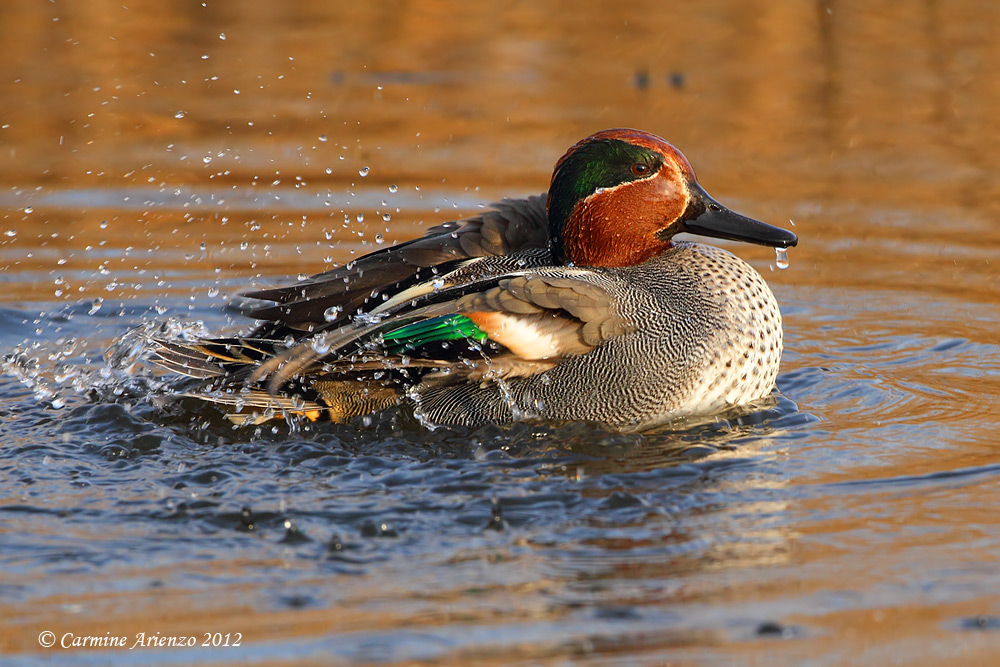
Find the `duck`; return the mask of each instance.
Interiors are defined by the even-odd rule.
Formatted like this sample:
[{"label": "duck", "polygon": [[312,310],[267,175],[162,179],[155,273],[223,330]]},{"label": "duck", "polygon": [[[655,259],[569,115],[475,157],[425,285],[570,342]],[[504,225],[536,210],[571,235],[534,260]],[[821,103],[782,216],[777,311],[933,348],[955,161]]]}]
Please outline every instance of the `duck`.
[{"label": "duck", "polygon": [[616,128],[598,132],[576,143],[556,162],[547,194],[502,200],[480,214],[432,227],[423,236],[381,249],[290,285],[245,292],[236,308],[259,322],[245,335],[187,340],[154,336],[150,361],[187,379],[176,395],[217,403],[235,425],[257,424],[280,418],[343,423],[402,405],[425,425],[477,427],[529,419],[598,422],[621,431],[641,431],[684,417],[713,414],[762,399],[774,392],[782,350],[782,317],[772,291],[756,269],[723,247],[674,238],[680,233],[785,249],[798,244],[794,232],[741,215],[720,204],[703,189],[685,155],[658,135],[636,129]]}]

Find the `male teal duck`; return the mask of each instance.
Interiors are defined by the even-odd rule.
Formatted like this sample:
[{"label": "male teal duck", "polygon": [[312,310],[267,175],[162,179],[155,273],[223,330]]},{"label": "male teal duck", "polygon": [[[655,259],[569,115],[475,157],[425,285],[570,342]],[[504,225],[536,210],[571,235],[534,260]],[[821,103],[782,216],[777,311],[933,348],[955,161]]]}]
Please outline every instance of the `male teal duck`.
[{"label": "male teal duck", "polygon": [[782,348],[782,321],[775,298],[758,272],[725,249],[672,239],[680,232],[784,248],[797,244],[794,233],[734,213],[712,199],[697,182],[691,165],[679,151],[656,135],[632,129],[610,129],[580,140],[556,164],[547,195],[501,201],[485,214],[431,228],[423,237],[375,252],[290,286],[249,292],[244,312],[264,322],[246,336],[188,341],[157,339],[153,362],[199,381],[184,394],[227,406],[235,423],[255,423],[289,414],[339,422],[405,403],[426,423],[476,426],[525,418],[598,421],[623,430],[641,430],[686,415],[709,414],[767,396],[774,390]]}]

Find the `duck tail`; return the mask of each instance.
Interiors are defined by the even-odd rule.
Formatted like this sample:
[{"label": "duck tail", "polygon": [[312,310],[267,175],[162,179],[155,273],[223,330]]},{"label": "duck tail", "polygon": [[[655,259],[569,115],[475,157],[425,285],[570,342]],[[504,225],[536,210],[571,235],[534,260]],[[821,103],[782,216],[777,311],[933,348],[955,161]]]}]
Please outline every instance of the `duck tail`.
[{"label": "duck tail", "polygon": [[322,421],[344,423],[355,417],[382,411],[399,403],[402,397],[395,389],[372,382],[347,380],[347,381],[317,380],[304,392],[308,397],[300,395],[273,395],[258,388],[236,392],[228,391],[202,391],[186,392],[184,396],[235,408],[234,412],[226,413],[225,417],[238,426],[258,425],[274,419],[280,419],[290,416],[301,417],[313,422]]}]

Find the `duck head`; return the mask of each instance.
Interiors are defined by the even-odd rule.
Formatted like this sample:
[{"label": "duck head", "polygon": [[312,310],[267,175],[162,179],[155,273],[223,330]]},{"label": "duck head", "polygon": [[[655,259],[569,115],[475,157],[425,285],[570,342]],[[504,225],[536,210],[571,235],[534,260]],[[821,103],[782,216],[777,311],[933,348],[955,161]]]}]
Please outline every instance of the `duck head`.
[{"label": "duck head", "polygon": [[556,164],[549,191],[547,204],[550,242],[554,257],[561,262],[585,266],[629,266],[638,264],[670,247],[672,236],[681,232],[784,248],[797,245],[795,233],[734,213],[711,198],[698,183],[691,165],[678,150],[658,136],[634,129],[610,129],[595,134],[574,145]]}]

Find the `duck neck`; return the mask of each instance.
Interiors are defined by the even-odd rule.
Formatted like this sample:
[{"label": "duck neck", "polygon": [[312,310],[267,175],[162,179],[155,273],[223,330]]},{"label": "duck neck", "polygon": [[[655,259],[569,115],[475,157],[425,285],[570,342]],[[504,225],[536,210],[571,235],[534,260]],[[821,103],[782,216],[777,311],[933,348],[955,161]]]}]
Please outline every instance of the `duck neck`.
[{"label": "duck neck", "polygon": [[663,252],[671,246],[671,240],[659,237],[658,233],[661,226],[657,221],[645,220],[643,215],[627,214],[619,209],[593,205],[586,200],[578,203],[570,215],[563,221],[553,220],[551,214],[549,223],[552,254],[559,263],[581,266],[595,266],[618,267],[637,265]]}]

